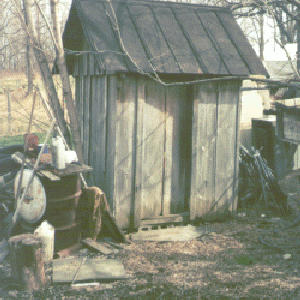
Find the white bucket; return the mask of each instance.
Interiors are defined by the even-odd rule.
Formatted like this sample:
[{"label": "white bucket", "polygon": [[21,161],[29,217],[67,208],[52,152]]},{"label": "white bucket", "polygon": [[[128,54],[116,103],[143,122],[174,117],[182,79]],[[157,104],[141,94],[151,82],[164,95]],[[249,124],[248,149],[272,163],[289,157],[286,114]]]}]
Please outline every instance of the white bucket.
[{"label": "white bucket", "polygon": [[34,231],[34,235],[35,235],[41,238],[42,244],[42,256],[44,261],[48,261],[53,259],[54,251],[54,227],[46,221],[43,221],[38,228]]},{"label": "white bucket", "polygon": [[77,162],[78,160],[77,155],[75,151],[65,151],[65,160],[66,164],[69,164],[73,162]]}]

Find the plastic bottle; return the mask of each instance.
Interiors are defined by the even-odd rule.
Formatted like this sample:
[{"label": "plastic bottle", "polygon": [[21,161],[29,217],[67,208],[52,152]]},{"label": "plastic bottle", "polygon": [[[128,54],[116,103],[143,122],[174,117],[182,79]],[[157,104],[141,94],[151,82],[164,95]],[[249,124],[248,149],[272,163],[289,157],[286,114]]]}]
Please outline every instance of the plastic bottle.
[{"label": "plastic bottle", "polygon": [[57,137],[52,139],[52,148],[51,146],[52,152],[52,165],[54,168],[61,169],[65,169],[65,160],[66,162],[65,153],[65,147],[63,141],[64,140],[60,137]]},{"label": "plastic bottle", "polygon": [[52,160],[52,164],[53,168],[57,168],[57,153],[58,151],[57,140],[56,138],[52,138],[51,146]]},{"label": "plastic bottle", "polygon": [[38,228],[34,231],[34,235],[35,235],[41,238],[42,244],[42,256],[44,261],[48,261],[53,259],[54,249],[54,227],[49,223],[47,221],[43,221]]},{"label": "plastic bottle", "polygon": [[58,169],[65,169],[65,160],[66,162],[65,155],[65,146],[63,142],[63,139],[60,137],[57,138],[58,142]]}]

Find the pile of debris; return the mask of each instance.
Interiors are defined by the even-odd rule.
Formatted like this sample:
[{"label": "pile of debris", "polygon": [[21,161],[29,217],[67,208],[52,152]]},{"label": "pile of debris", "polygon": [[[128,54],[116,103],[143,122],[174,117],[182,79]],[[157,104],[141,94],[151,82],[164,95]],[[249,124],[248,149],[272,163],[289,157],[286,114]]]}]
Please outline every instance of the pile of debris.
[{"label": "pile of debris", "polygon": [[287,195],[282,190],[275,175],[273,170],[268,167],[266,160],[262,158],[260,151],[252,147],[251,151],[248,151],[245,147],[241,146],[239,156],[240,160],[239,167],[239,197],[238,208],[240,211],[251,208],[255,208],[262,213],[266,214],[271,212],[286,215],[288,214],[288,210]]},{"label": "pile of debris", "polygon": [[[23,145],[11,146],[0,148],[0,265],[9,261],[10,271],[10,280],[28,291],[37,290],[45,286],[47,280],[45,263],[51,261],[52,272],[52,282],[71,282],[95,279],[116,279],[126,277],[123,264],[114,259],[104,262],[102,257],[89,257],[87,250],[85,257],[72,260],[65,258],[86,248],[103,255],[113,255],[120,247],[117,243],[125,242],[125,237],[116,224],[113,219],[104,193],[98,187],[87,187],[80,172],[91,171],[90,167],[74,162],[65,164],[63,168],[57,169],[50,163],[39,163],[38,143],[35,141],[33,149],[29,153]],[[96,238],[106,237],[105,243]],[[45,208],[42,207],[45,200]],[[35,185],[38,181],[39,185]]]}]

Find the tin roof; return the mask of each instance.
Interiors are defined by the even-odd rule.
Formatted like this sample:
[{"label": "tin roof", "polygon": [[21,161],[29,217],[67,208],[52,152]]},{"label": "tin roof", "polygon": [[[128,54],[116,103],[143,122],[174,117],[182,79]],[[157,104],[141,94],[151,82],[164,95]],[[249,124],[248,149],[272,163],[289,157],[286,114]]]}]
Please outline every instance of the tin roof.
[{"label": "tin roof", "polygon": [[79,51],[84,49],[82,43],[84,35],[88,45],[87,49],[96,54],[100,67],[108,72],[134,72],[176,74],[203,74],[226,75],[244,75],[255,74],[266,75],[267,72],[233,17],[229,9],[193,4],[157,1],[149,1],[113,0],[109,1],[101,0],[73,0],[69,18],[65,28],[64,37],[64,45],[67,50]]}]

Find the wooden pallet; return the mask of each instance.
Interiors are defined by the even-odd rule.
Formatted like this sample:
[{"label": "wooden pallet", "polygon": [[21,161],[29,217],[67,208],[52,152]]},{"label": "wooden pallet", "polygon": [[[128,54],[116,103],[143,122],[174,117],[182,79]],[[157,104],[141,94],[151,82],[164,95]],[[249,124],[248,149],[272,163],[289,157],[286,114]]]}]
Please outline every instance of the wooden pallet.
[{"label": "wooden pallet", "polygon": [[158,230],[160,229],[173,228],[177,226],[181,226],[187,224],[189,224],[188,223],[190,219],[189,213],[184,213],[180,214],[175,214],[164,216],[157,217],[149,219],[143,219],[138,227],[138,231]]},{"label": "wooden pallet", "polygon": [[133,241],[150,241],[159,242],[180,241],[189,241],[198,237],[206,233],[206,228],[198,228],[192,225],[176,224],[164,224],[160,226],[157,224],[155,225],[145,226],[141,226],[137,232],[130,235],[130,239]]},{"label": "wooden pallet", "polygon": [[181,226],[184,224],[182,223],[170,223],[168,224],[164,223],[162,224],[144,224],[138,227],[138,231],[143,231],[158,230],[172,228],[176,227]]}]

